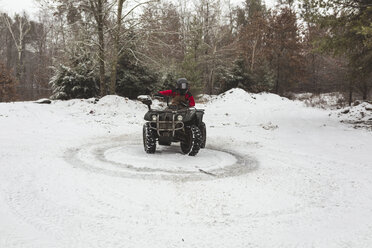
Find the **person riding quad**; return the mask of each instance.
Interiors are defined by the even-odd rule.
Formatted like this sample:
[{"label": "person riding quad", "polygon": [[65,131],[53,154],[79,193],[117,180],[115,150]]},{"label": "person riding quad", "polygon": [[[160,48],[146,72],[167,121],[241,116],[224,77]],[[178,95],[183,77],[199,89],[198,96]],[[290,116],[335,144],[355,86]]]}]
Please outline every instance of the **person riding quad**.
[{"label": "person riding quad", "polygon": [[155,95],[172,96],[172,105],[182,106],[187,107],[194,107],[195,105],[195,101],[190,91],[189,90],[189,84],[186,78],[179,78],[176,83],[176,89],[175,91],[171,90],[160,91]]}]

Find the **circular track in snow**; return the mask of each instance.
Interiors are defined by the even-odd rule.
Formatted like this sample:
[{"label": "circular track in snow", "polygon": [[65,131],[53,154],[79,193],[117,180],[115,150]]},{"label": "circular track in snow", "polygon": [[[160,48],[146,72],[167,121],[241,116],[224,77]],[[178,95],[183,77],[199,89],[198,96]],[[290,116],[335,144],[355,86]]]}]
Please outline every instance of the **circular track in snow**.
[{"label": "circular track in snow", "polygon": [[68,150],[65,156],[66,160],[73,165],[87,170],[93,172],[118,177],[185,181],[194,180],[208,180],[241,175],[249,172],[257,167],[257,161],[246,155],[241,155],[235,152],[218,148],[211,146],[201,150],[195,157],[191,156],[183,155],[178,144],[170,146],[157,146],[156,154],[146,154],[144,150],[141,142],[126,138],[109,140],[98,143],[85,145],[79,148]]}]

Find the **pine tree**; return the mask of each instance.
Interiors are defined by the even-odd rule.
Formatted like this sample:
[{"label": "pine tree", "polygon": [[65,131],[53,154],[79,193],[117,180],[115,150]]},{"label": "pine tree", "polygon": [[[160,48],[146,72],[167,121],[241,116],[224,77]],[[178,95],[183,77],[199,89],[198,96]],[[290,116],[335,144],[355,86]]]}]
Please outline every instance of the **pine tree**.
[{"label": "pine tree", "polygon": [[159,83],[159,79],[158,75],[151,70],[149,68],[142,64],[129,54],[126,54],[119,59],[118,66],[116,89],[116,93],[121,96],[125,96],[133,99],[142,94],[151,94],[157,88]]},{"label": "pine tree", "polygon": [[299,34],[299,28],[297,21],[296,13],[289,7],[282,7],[279,12],[274,12],[270,17],[269,23],[270,27],[269,32],[267,32],[265,39],[268,58],[271,63],[270,67],[275,74],[275,83],[274,92],[277,94],[282,94],[292,90],[303,80],[305,61],[303,55],[303,49]]},{"label": "pine tree", "polygon": [[161,84],[159,90],[164,89],[175,89],[175,83],[179,77],[177,75],[175,72],[168,72],[162,77]]},{"label": "pine tree", "polygon": [[[296,15],[289,16],[284,8],[279,12],[271,13],[267,11],[265,6],[261,0],[246,0],[244,9],[238,8],[237,18],[238,30],[238,44],[240,59],[244,59],[244,71],[249,77],[249,81],[245,87],[248,90],[253,92],[270,91],[274,90],[275,80],[279,86],[279,81],[277,80],[278,70],[281,72],[287,69],[292,70],[294,66],[284,65],[284,62],[288,62],[294,58],[291,53],[291,45],[297,45],[293,47],[294,53],[299,53],[296,24],[291,18]],[[281,81],[289,81],[287,76],[282,75]],[[282,62],[279,60],[277,55],[279,54],[284,57]],[[239,66],[243,66],[243,62],[238,59],[235,63],[239,63]],[[236,70],[237,65],[235,64],[233,70]],[[294,30],[294,33],[290,33],[289,30]],[[280,85],[285,84],[280,81]]]},{"label": "pine tree", "polygon": [[325,30],[325,35],[317,41],[317,46],[319,50],[325,53],[330,53],[337,55],[345,56],[348,60],[350,70],[349,99],[351,104],[353,89],[358,89],[362,94],[363,99],[367,99],[369,93],[372,87],[372,30],[371,26],[372,14],[372,4],[370,0],[341,0],[302,0],[302,13],[304,18],[308,23],[321,25],[319,26]]},{"label": "pine tree", "polygon": [[226,91],[232,88],[234,88],[238,87],[246,90],[249,91],[251,90],[253,85],[253,81],[251,76],[248,71],[245,61],[245,59],[241,57],[239,57],[239,58],[235,60],[233,66],[231,70],[227,71],[224,77],[224,81],[225,83],[223,84],[222,91]]},{"label": "pine tree", "polygon": [[12,75],[11,71],[7,69],[3,63],[0,63],[0,102],[15,101],[16,99],[16,88],[17,80]]},{"label": "pine tree", "polygon": [[93,65],[88,53],[84,54],[84,53],[79,57],[75,58],[70,65],[67,66],[62,64],[57,67],[54,67],[54,75],[51,80],[50,84],[53,90],[52,98],[57,99],[66,100],[76,98],[88,98],[97,96],[99,92],[99,82],[96,75],[94,65]]}]

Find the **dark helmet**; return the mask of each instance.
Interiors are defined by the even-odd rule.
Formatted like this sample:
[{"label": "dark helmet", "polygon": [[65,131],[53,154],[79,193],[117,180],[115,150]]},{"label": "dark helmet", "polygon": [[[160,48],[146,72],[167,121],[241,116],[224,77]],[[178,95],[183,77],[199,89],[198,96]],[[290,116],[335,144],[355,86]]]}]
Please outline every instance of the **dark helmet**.
[{"label": "dark helmet", "polygon": [[176,83],[176,90],[182,95],[186,94],[187,90],[188,92],[189,86],[188,82],[186,78],[179,78]]}]

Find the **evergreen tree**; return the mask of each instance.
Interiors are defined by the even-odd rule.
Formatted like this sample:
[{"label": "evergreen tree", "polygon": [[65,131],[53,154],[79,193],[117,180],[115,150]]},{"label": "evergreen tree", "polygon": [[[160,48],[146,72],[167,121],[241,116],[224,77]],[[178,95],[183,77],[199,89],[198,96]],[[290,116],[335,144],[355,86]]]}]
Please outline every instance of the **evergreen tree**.
[{"label": "evergreen tree", "polygon": [[167,72],[163,77],[161,81],[160,89],[175,89],[175,83],[179,77],[173,72]]},{"label": "evergreen tree", "polygon": [[325,35],[319,38],[316,44],[319,50],[325,53],[332,53],[335,55],[345,56],[348,60],[350,69],[350,84],[349,89],[350,97],[349,101],[351,102],[353,89],[357,88],[362,94],[363,99],[367,99],[368,94],[372,87],[372,82],[371,78],[372,74],[372,30],[371,26],[372,14],[372,4],[370,0],[341,0],[302,0],[302,13],[305,20],[311,24],[317,24],[325,30]]},{"label": "evergreen tree", "polygon": [[16,88],[17,80],[12,76],[11,71],[7,69],[3,63],[0,63],[0,102],[12,101],[16,100]]},{"label": "evergreen tree", "polygon": [[251,90],[253,85],[253,81],[251,76],[248,71],[244,58],[240,57],[239,58],[235,60],[233,66],[225,75],[224,79],[225,83],[223,85],[222,90],[225,91],[229,90],[229,89],[238,87],[247,90]]},{"label": "evergreen tree", "polygon": [[204,86],[203,83],[203,73],[201,65],[201,57],[203,54],[203,41],[202,22],[196,16],[192,16],[192,19],[188,25],[190,32],[186,40],[186,45],[185,54],[184,58],[180,67],[180,73],[182,77],[186,77],[192,84],[193,90],[197,92],[201,92]]},{"label": "evergreen tree", "polygon": [[152,71],[147,67],[143,65],[132,56],[128,54],[121,57],[118,63],[118,74],[117,78],[116,93],[119,95],[124,96],[135,99],[138,95],[147,94],[151,94],[156,89],[159,84],[159,78],[157,74]]},{"label": "evergreen tree", "polygon": [[270,29],[265,38],[268,60],[269,58],[271,70],[275,73],[275,83],[274,92],[277,94],[282,94],[292,90],[297,87],[299,83],[303,80],[305,63],[303,55],[303,45],[301,41],[299,33],[300,29],[297,23],[297,19],[295,11],[288,7],[282,7],[279,12],[274,12],[270,17],[269,21]]},{"label": "evergreen tree", "polygon": [[253,21],[254,18],[261,15],[265,12],[266,12],[266,8],[264,4],[263,4],[261,0],[246,0],[245,3],[245,10],[246,14],[247,22],[249,22]]},{"label": "evergreen tree", "polygon": [[52,98],[57,99],[66,100],[76,98],[88,98],[97,96],[99,92],[99,82],[97,76],[95,72],[95,68],[90,58],[88,53],[83,54],[79,57],[75,58],[70,65],[62,65],[62,64],[57,67],[53,67],[54,71],[54,75],[51,80],[50,84],[53,90]]},{"label": "evergreen tree", "polygon": [[270,67],[270,63],[266,60],[261,60],[260,63],[253,72],[252,76],[253,84],[251,88],[251,91],[257,93],[265,91],[266,92],[270,92],[274,90],[275,82],[275,75],[274,70]]},{"label": "evergreen tree", "polygon": [[185,77],[192,83],[192,87],[195,93],[196,92],[200,92],[203,90],[202,73],[201,69],[200,64],[194,53],[195,51],[191,48],[187,50],[184,60],[181,66],[181,74]]}]

